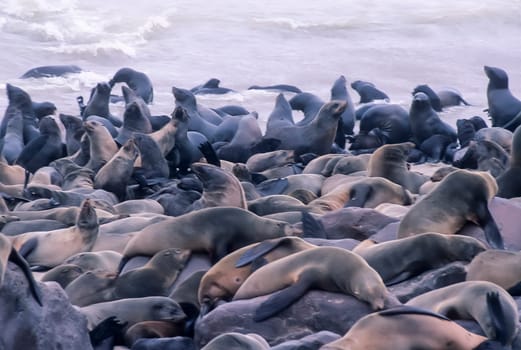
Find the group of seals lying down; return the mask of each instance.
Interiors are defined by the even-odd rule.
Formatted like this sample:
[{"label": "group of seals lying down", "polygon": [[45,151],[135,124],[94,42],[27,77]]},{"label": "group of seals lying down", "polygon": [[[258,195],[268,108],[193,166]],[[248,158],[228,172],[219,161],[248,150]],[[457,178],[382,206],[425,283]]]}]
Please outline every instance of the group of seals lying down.
[{"label": "group of seals lying down", "polygon": [[[454,90],[435,91],[426,84],[415,87],[409,110],[391,102],[389,96],[369,82],[358,80],[349,85],[360,94],[360,107],[355,111],[345,75],[332,82],[330,102],[287,84],[250,87],[278,92],[264,133],[260,130],[257,114],[235,105],[212,109],[201,105],[195,95],[237,92],[220,86],[217,78],[190,89],[172,88],[175,106],[169,115],[152,115],[148,106],[153,100],[153,86],[146,74],[127,67],[120,69],[110,81],[96,84],[86,105],[79,99],[80,113],[56,116],[57,108],[50,102],[34,103],[28,93],[8,83],[8,104],[0,128],[1,147],[0,170],[0,301],[5,289],[22,296],[18,310],[34,310],[16,317],[9,313],[0,337],[25,346],[27,341],[17,341],[15,330],[30,317],[40,318],[47,309],[57,311],[64,306],[46,303],[51,284],[56,284],[84,321],[80,326],[91,344],[79,344],[77,349],[353,349],[521,349],[519,310],[521,291],[521,238],[512,219],[520,211],[521,139],[521,102],[509,91],[506,71],[486,65],[488,110],[493,127],[479,117],[458,120],[458,131],[443,119],[448,107],[468,103]],[[27,71],[23,79],[79,73],[79,66],[43,66]],[[125,111],[122,117],[110,114],[111,90],[121,82]],[[42,333],[27,334],[37,350]],[[22,273],[25,284],[11,284],[15,273]],[[303,111],[304,119],[295,123],[292,109]]]}]

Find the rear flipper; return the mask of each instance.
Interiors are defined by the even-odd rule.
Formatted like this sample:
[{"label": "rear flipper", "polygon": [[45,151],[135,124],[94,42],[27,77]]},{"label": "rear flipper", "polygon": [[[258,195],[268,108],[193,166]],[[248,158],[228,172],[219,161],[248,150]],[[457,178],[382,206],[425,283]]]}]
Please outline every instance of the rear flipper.
[{"label": "rear flipper", "polygon": [[30,267],[26,260],[22,257],[16,249],[12,248],[11,252],[9,256],[9,261],[14,263],[21,268],[28,281],[30,289],[35,299],[41,307],[43,306],[42,297],[41,291],[30,269]]},{"label": "rear flipper", "polygon": [[261,242],[254,247],[248,250],[240,256],[235,265],[236,269],[247,265],[253,262],[254,260],[259,258],[270,252],[276,248],[291,240],[285,237],[280,239],[274,240],[265,241]]},{"label": "rear flipper", "polygon": [[479,201],[476,205],[476,212],[478,224],[483,227],[486,239],[490,246],[495,249],[505,249],[503,240],[499,230],[495,221],[490,212],[486,201]]},{"label": "rear flipper", "polygon": [[350,192],[350,196],[349,200],[345,203],[344,207],[358,207],[363,208],[368,199],[371,195],[373,190],[371,186],[366,184],[357,184],[356,187],[352,188]]},{"label": "rear flipper", "polygon": [[260,322],[269,318],[281,312],[302,297],[308,290],[311,284],[306,279],[301,277],[296,283],[275,293],[260,305],[255,311],[253,318],[254,322]]},{"label": "rear flipper", "polygon": [[486,296],[487,300],[487,308],[491,318],[492,327],[495,331],[495,336],[491,339],[499,341],[502,345],[506,345],[512,341],[513,334],[509,334],[508,329],[509,328],[505,323],[505,313],[500,301],[498,292],[488,292]]},{"label": "rear flipper", "polygon": [[198,147],[199,149],[206,159],[208,163],[214,165],[218,167],[221,167],[221,162],[215,150],[208,140],[207,142],[201,143]]}]

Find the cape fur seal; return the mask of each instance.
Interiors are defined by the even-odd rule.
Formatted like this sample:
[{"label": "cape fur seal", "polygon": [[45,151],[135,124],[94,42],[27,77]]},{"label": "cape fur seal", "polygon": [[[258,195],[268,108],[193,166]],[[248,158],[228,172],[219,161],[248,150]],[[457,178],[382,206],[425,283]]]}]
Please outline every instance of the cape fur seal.
[{"label": "cape fur seal", "polygon": [[490,349],[492,345],[498,346],[497,342],[491,341],[484,337],[470,332],[444,316],[425,310],[408,306],[401,306],[394,308],[370,314],[358,320],[342,338],[321,347],[320,350],[352,350],[387,349],[391,344],[393,348],[404,350],[427,349],[454,350],[469,350]]},{"label": "cape fur seal", "polygon": [[198,294],[198,299],[201,306],[201,315],[204,315],[217,306],[220,301],[230,301],[236,292],[248,277],[257,269],[266,264],[299,251],[316,247],[315,245],[309,243],[298,237],[284,237],[267,240],[260,243],[255,243],[236,250],[224,257],[211,267],[203,276],[199,285]]},{"label": "cape fur seal", "polygon": [[[501,287],[493,283],[485,281],[467,281],[454,284],[422,294],[408,301],[407,305],[428,309],[456,319],[471,319],[476,321],[480,326],[489,339],[498,340],[504,345],[511,344],[517,332],[517,327],[519,323],[519,318],[516,301]],[[490,309],[500,309],[495,311]]]},{"label": "cape fur seal", "polygon": [[[46,232],[31,232],[12,237],[12,241],[13,245],[27,261],[32,266],[54,267],[60,264],[67,258],[77,253],[84,251],[89,251],[93,246],[96,240],[98,233],[98,221],[96,213],[89,199],[85,199],[82,205],[76,221],[76,225],[69,228]],[[60,250],[55,248],[60,246]]]},{"label": "cape fur seal", "polygon": [[345,249],[334,247],[317,247],[299,252],[277,260],[258,269],[244,282],[234,296],[233,300],[246,299],[273,293],[265,302],[261,303],[255,312],[254,321],[262,321],[280,312],[297,300],[311,288],[319,288],[327,291],[344,293],[355,297],[370,304],[374,311],[382,309],[388,293],[383,281],[377,272],[366,263],[360,256]]},{"label": "cape fur seal", "polygon": [[457,170],[449,174],[430,192],[413,205],[400,222],[398,233],[399,238],[405,237],[424,232],[437,232],[445,234],[453,234],[463,227],[467,221],[471,221],[483,227],[487,241],[492,248],[504,249],[503,241],[497,225],[488,208],[488,203],[497,192],[497,185],[494,179],[489,173],[485,172],[462,170]]},{"label": "cape fur seal", "polygon": [[512,94],[509,88],[508,75],[503,69],[495,67],[484,66],[485,73],[489,79],[487,89],[488,113],[492,120],[492,125],[493,127],[497,126],[502,127],[511,131],[515,130],[517,126],[521,124],[521,101]]},{"label": "cape fur seal", "polygon": [[129,241],[124,250],[124,256],[120,265],[121,269],[131,257],[138,255],[153,255],[161,250],[171,247],[196,251],[203,251],[209,253],[213,261],[217,261],[230,252],[249,244],[267,239],[293,235],[301,232],[285,222],[262,218],[244,209],[231,207],[217,207],[201,209],[175,218],[167,219],[161,222],[151,225],[140,231]]}]

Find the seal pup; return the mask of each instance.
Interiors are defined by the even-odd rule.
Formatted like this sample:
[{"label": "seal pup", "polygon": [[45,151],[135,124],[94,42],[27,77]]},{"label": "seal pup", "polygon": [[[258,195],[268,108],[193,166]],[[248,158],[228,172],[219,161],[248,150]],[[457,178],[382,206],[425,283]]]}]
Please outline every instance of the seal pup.
[{"label": "seal pup", "polygon": [[[519,323],[519,316],[516,302],[504,289],[493,283],[485,281],[467,281],[454,284],[425,293],[409,300],[406,305],[427,309],[452,318],[461,319],[471,319],[476,321],[489,339],[498,340],[504,345],[511,344],[517,332],[517,328]],[[491,311],[491,308],[498,308],[501,310],[497,312]],[[501,316],[498,320],[499,313]]]},{"label": "seal pup", "polygon": [[373,149],[385,144],[392,143],[400,143],[409,141],[412,134],[409,117],[409,113],[401,106],[393,104],[376,104],[367,110],[360,119],[359,133],[349,139],[350,143],[349,150],[368,150]]},{"label": "seal pup", "polygon": [[285,237],[266,240],[262,242],[252,244],[236,250],[225,256],[210,268],[203,276],[200,282],[198,292],[198,300],[201,307],[200,314],[203,316],[215,308],[222,301],[230,301],[240,287],[249,276],[257,269],[266,264],[297,252],[316,247],[316,246],[298,237]]},{"label": "seal pup", "polygon": [[255,312],[253,319],[257,322],[264,320],[280,312],[296,301],[311,288],[317,288],[332,292],[341,292],[355,297],[370,304],[373,310],[383,309],[388,292],[379,274],[364,261],[360,256],[345,249],[334,247],[317,247],[299,252],[277,260],[260,268],[248,277],[235,294],[233,300],[247,299],[276,292],[260,305]]},{"label": "seal pup", "polygon": [[108,83],[111,88],[117,83],[125,83],[143,99],[148,104],[153,102],[153,86],[151,81],[149,77],[144,73],[133,69],[128,67],[120,68],[109,81]]},{"label": "seal pup", "polygon": [[162,320],[176,322],[183,320],[185,315],[178,303],[168,297],[158,296],[150,296],[152,297],[134,298],[130,298],[100,303],[95,304],[79,308],[78,310],[87,317],[87,327],[89,331],[93,329],[102,321],[111,316],[114,316],[123,323],[128,322],[122,332],[126,332],[133,325],[140,322],[150,320]]},{"label": "seal pup", "polygon": [[114,299],[146,297],[147,296],[168,296],[169,290],[190,257],[190,251],[176,248],[169,248],[156,253],[144,266],[119,275],[115,282],[114,289]]},{"label": "seal pup", "polygon": [[304,118],[297,122],[297,125],[306,125],[310,122],[315,118],[319,111],[325,103],[321,98],[311,93],[307,92],[302,92],[294,96],[288,101],[291,107],[291,109],[300,111],[304,113]]},{"label": "seal pup", "polygon": [[158,145],[151,136],[141,133],[134,133],[133,139],[139,151],[140,166],[134,168],[134,177],[136,173],[146,178],[169,178],[169,166]]},{"label": "seal pup", "polygon": [[[23,135],[24,143],[28,143],[39,135],[38,126],[38,121],[34,113],[31,97],[28,93],[20,88],[7,83],[6,86],[6,91],[9,103],[6,110],[6,114],[8,114],[12,108],[16,108],[20,110],[22,114],[23,124]],[[4,117],[0,125],[0,137],[4,137],[6,129],[6,124],[9,119]]]},{"label": "seal pup", "polygon": [[38,169],[63,156],[63,149],[61,139],[61,133],[57,123],[56,122],[53,117],[49,116],[42,118],[39,124],[40,135],[27,143],[22,151],[19,155],[15,163],[23,167],[26,171],[24,186],[26,188],[31,173],[34,174]]},{"label": "seal pup", "polygon": [[428,96],[430,101],[433,108],[436,112],[441,112],[443,108],[463,104],[468,106],[470,104],[464,100],[460,93],[454,89],[446,89],[435,92],[430,86],[426,85],[419,85],[414,88],[412,93],[413,97],[416,93],[420,92],[424,93]]},{"label": "seal pup", "polygon": [[[147,134],[152,132],[152,126],[149,119],[150,113],[144,101],[139,97],[133,96],[131,101],[126,105],[123,117],[123,125],[115,139],[118,144],[123,145],[128,139],[132,137],[135,132],[139,132]],[[123,91],[131,91],[125,93],[126,96],[134,93],[127,88],[123,87]]]},{"label": "seal pup", "polygon": [[[414,95],[409,113],[411,129],[415,143],[420,147],[431,138],[435,137],[437,135],[445,136],[450,142],[457,142],[457,134],[453,127],[448,124],[443,122],[432,107],[428,96],[425,93],[419,92]],[[446,146],[438,141],[435,141],[426,148],[427,154],[443,154],[445,150]]]},{"label": "seal pup", "polygon": [[488,203],[497,192],[498,188],[495,179],[487,172],[461,170],[452,172],[443,178],[435,188],[413,205],[400,222],[397,237],[402,238],[425,232],[437,232],[445,234],[454,234],[468,221],[474,222],[483,228],[486,239],[490,246],[497,249],[504,249],[503,241],[497,225],[488,208]]},{"label": "seal pup", "polygon": [[345,76],[341,75],[333,84],[330,97],[332,101],[338,100],[345,101],[346,105],[345,109],[341,115],[341,122],[342,130],[344,135],[352,135],[355,121],[355,113],[354,104],[346,87],[346,80]]},{"label": "seal pup", "polygon": [[106,119],[111,122],[114,126],[119,127],[123,124],[121,121],[110,114],[109,107],[109,103],[111,87],[108,83],[104,82],[99,82],[96,86],[91,92],[90,98],[87,104],[81,114],[84,121],[90,116],[98,116]]},{"label": "seal pup", "polygon": [[521,296],[521,272],[518,267],[521,262],[521,253],[517,252],[502,250],[490,249],[477,255],[467,266],[467,270],[466,281],[488,281],[497,284],[506,290],[512,295]]},{"label": "seal pup", "polygon": [[118,253],[114,251],[108,250],[103,251],[89,252],[82,252],[74,255],[64,260],[63,264],[71,264],[75,265],[79,267],[85,271],[100,270],[110,272],[116,272],[118,267],[119,262],[122,256]]},{"label": "seal pup", "polygon": [[413,236],[380,243],[354,247],[353,251],[365,259],[371,267],[379,273],[386,285],[396,284],[415,276],[427,270],[442,267],[451,262],[456,261],[465,261],[469,262],[477,255],[487,249],[485,245],[475,238],[457,235],[451,236],[435,233],[424,233]]},{"label": "seal pup", "polygon": [[[129,347],[133,347],[134,343],[141,339],[166,338],[179,337],[184,335],[182,322],[180,323],[176,323],[168,321],[144,321],[135,324],[126,331],[124,335],[124,343]],[[181,349],[185,350],[187,349],[183,348]]]},{"label": "seal pup", "polygon": [[140,231],[131,239],[125,247],[122,261],[120,265],[120,270],[129,259],[137,255],[153,255],[159,251],[171,247],[183,249],[189,249],[194,252],[201,251],[209,253],[212,261],[217,261],[232,251],[249,244],[271,238],[295,235],[301,231],[284,222],[262,218],[244,209],[232,207],[203,208],[175,218],[166,219],[161,222],[151,225]]},{"label": "seal pup", "polygon": [[192,203],[189,210],[198,210],[203,208],[224,206],[237,207],[244,209],[248,209],[244,191],[238,179],[232,173],[211,164],[199,163],[192,163],[191,169],[201,181],[203,186],[203,192],[201,197]]},{"label": "seal pup", "polygon": [[94,188],[101,189],[114,193],[121,202],[127,197],[127,185],[132,175],[134,163],[138,156],[139,151],[133,139],[129,139],[109,161],[99,169],[94,179]]},{"label": "seal pup", "polygon": [[489,66],[484,66],[484,71],[489,80],[487,88],[488,113],[492,120],[492,127],[498,126],[503,127],[513,132],[521,122],[521,101],[512,94],[509,88],[508,75],[503,69]]},{"label": "seal pup", "polygon": [[[75,226],[69,228],[46,232],[31,232],[12,237],[12,244],[28,262],[32,266],[54,267],[60,264],[67,258],[81,251],[89,251],[93,246],[97,237],[98,231],[98,221],[96,213],[89,199],[83,201]],[[57,246],[62,247],[56,251]]]},{"label": "seal pup", "polygon": [[428,180],[427,176],[409,170],[409,167],[406,161],[410,151],[414,148],[414,143],[410,142],[404,142],[406,143],[392,144],[387,144],[380,147],[371,155],[367,169],[367,176],[372,177],[382,177],[402,186],[413,193],[418,193],[421,186],[424,183]]},{"label": "seal pup", "polygon": [[1,153],[5,160],[9,164],[14,164],[24,147],[23,130],[23,117],[20,109],[16,107],[8,107],[4,115],[3,121],[6,121],[5,128],[5,134],[1,140],[2,144],[2,151]]},{"label": "seal pup", "polygon": [[8,262],[11,262],[17,265],[22,271],[27,278],[30,290],[38,304],[43,307],[42,296],[41,291],[37,283],[34,278],[29,266],[27,262],[18,252],[11,243],[11,241],[8,237],[1,233],[0,234],[0,289],[1,289],[5,278],[5,274],[8,268]]},{"label": "seal pup", "polygon": [[72,264],[67,264],[63,263],[49,270],[39,279],[43,282],[52,281],[56,282],[64,289],[73,281],[80,276],[86,271],[79,266]]},{"label": "seal pup", "polygon": [[393,348],[405,350],[424,349],[457,350],[474,350],[496,348],[487,346],[498,346],[497,342],[491,341],[485,337],[469,332],[455,322],[442,315],[430,311],[409,306],[400,306],[367,315],[358,320],[343,337],[321,347],[320,350],[350,350],[387,349],[391,343]]},{"label": "seal pup", "polygon": [[46,66],[40,66],[32,68],[25,72],[19,79],[38,78],[57,77],[61,77],[66,76],[70,74],[77,74],[83,71],[79,66],[73,65],[50,65]]},{"label": "seal pup", "polygon": [[319,155],[325,154],[330,152],[336,133],[338,124],[338,120],[346,107],[345,101],[333,101],[325,104],[320,110],[317,116],[308,125],[302,126],[289,126],[267,129],[264,138],[272,138],[280,140],[281,143],[278,149],[283,149],[294,150],[297,154],[312,153]]},{"label": "seal pup", "polygon": [[86,167],[96,172],[114,156],[118,151],[118,147],[117,145],[108,131],[100,122],[90,120],[83,123],[84,127],[89,140],[89,153],[90,157],[89,160],[85,166]]},{"label": "seal pup", "polygon": [[65,128],[65,139],[66,145],[67,155],[70,156],[77,152],[80,148],[81,144],[81,139],[85,132],[82,119],[75,116],[60,113],[59,117],[61,121]]},{"label": "seal pup", "polygon": [[352,82],[350,86],[360,95],[360,104],[365,103],[373,102],[375,100],[384,100],[388,101],[390,100],[387,94],[379,89],[372,83],[365,81],[357,80]]}]

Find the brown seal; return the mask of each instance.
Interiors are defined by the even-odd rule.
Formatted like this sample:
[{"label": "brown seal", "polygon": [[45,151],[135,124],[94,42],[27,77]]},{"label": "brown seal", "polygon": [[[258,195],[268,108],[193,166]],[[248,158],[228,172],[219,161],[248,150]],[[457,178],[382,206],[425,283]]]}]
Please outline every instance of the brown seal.
[{"label": "brown seal", "polygon": [[[475,320],[480,326],[488,338],[501,341],[504,344],[511,344],[517,332],[517,327],[519,320],[517,305],[513,298],[501,287],[493,283],[485,281],[467,281],[454,284],[422,294],[408,301],[406,305],[427,309],[457,319],[468,319]],[[495,312],[490,308],[499,308],[500,312]],[[495,301],[488,299],[495,295]]]},{"label": "brown seal", "polygon": [[120,267],[133,256],[140,255],[153,255],[159,251],[171,247],[207,252],[215,262],[230,252],[249,244],[267,239],[293,235],[301,231],[284,222],[262,218],[244,209],[231,207],[217,207],[198,210],[175,218],[167,219],[163,221],[149,226],[139,232],[126,245]]},{"label": "brown seal", "polygon": [[176,248],[169,248],[161,251],[155,254],[144,266],[127,272],[119,276],[115,282],[114,299],[135,298],[149,296],[167,296],[172,285],[185,265],[190,256],[190,251]]},{"label": "brown seal", "polygon": [[101,189],[114,193],[121,202],[127,197],[126,188],[132,174],[134,162],[137,158],[139,151],[133,139],[129,139],[109,161],[99,169],[94,179],[94,188]]},{"label": "brown seal", "polygon": [[430,192],[418,201],[401,220],[398,231],[398,237],[405,237],[424,232],[437,232],[445,234],[453,234],[463,227],[467,221],[471,221],[483,227],[487,241],[492,248],[504,249],[503,241],[497,225],[488,208],[488,202],[497,193],[497,185],[494,179],[489,173],[485,172],[462,170],[458,170],[449,174]]},{"label": "brown seal", "polygon": [[89,140],[90,148],[89,152],[90,158],[88,163],[84,166],[96,172],[118,152],[118,148],[109,131],[105,128],[103,124],[94,120],[84,121],[84,127]]},{"label": "brown seal", "polygon": [[455,235],[450,236],[437,233],[424,233],[413,236],[367,246],[358,246],[352,251],[363,257],[368,263],[373,268],[378,272],[387,285],[394,284],[405,280],[415,276],[427,270],[445,266],[447,263],[455,261],[465,261],[470,262],[477,254],[486,250],[485,245],[475,238],[465,236]]},{"label": "brown seal", "polygon": [[203,186],[203,192],[202,197],[191,204],[191,210],[198,210],[203,208],[223,206],[238,207],[244,209],[248,208],[244,191],[238,179],[233,174],[214,165],[202,163],[192,163],[191,169],[201,181]]},{"label": "brown seal", "polygon": [[79,311],[87,317],[87,326],[90,331],[109,316],[114,316],[123,323],[128,322],[123,331],[125,332],[133,325],[140,322],[150,320],[162,320],[176,322],[182,320],[185,316],[180,306],[173,300],[167,297],[159,296],[151,296],[153,297],[131,298],[100,303],[95,304],[80,308]]},{"label": "brown seal", "polygon": [[490,249],[477,255],[470,263],[467,267],[466,281],[487,281],[492,282],[502,287],[513,295],[519,295],[521,283],[521,271],[518,266],[521,266],[521,252],[517,252],[502,250]]},{"label": "brown seal", "polygon": [[144,321],[135,324],[127,330],[124,336],[124,342],[128,347],[132,347],[133,344],[138,340],[144,338],[167,338],[179,336],[183,336],[183,324],[178,322],[162,321]]},{"label": "brown seal", "polygon": [[415,172],[409,171],[407,161],[408,153],[416,146],[411,142],[404,142],[406,143],[392,144],[387,144],[380,147],[372,153],[368,166],[367,175],[371,177],[383,177],[388,179],[391,181],[401,185],[413,193],[418,193],[420,186],[429,179],[428,177]]},{"label": "brown seal", "polygon": [[262,321],[280,312],[297,300],[311,288],[317,288],[328,291],[344,293],[355,297],[370,304],[373,310],[382,309],[388,296],[388,292],[382,279],[376,271],[368,265],[366,261],[356,254],[345,249],[334,247],[317,247],[299,252],[280,259],[262,267],[254,272],[241,286],[232,300],[246,299],[273,293],[255,312],[254,321]]},{"label": "brown seal", "polygon": [[207,271],[202,278],[199,286],[198,295],[199,302],[201,306],[201,314],[203,315],[212,310],[221,301],[230,301],[245,280],[257,269],[265,264],[300,251],[316,247],[315,245],[308,243],[302,239],[297,237],[285,237],[267,240],[260,243],[255,243],[236,250],[222,258]]},{"label": "brown seal", "polygon": [[[367,315],[357,321],[342,338],[321,347],[320,350],[352,350],[387,349],[391,343],[393,348],[407,350],[420,349],[465,350],[481,349],[479,346],[488,342],[487,338],[470,332],[447,318],[429,311],[407,306],[401,306],[394,309],[390,309]],[[384,330],[386,336],[376,336]]]},{"label": "brown seal", "polygon": [[92,271],[86,271],[68,284],[64,289],[71,304],[81,307],[98,303],[114,300],[113,294],[115,281],[117,276],[115,273],[98,270],[94,270]]},{"label": "brown seal", "polygon": [[36,265],[38,266],[53,267],[59,265],[67,258],[79,252],[91,250],[96,240],[98,233],[98,221],[96,212],[92,206],[90,200],[86,199],[83,203],[77,218],[75,226],[69,228],[46,232],[30,232],[12,237],[12,241],[13,245],[27,261],[32,266]]}]

